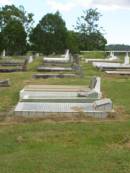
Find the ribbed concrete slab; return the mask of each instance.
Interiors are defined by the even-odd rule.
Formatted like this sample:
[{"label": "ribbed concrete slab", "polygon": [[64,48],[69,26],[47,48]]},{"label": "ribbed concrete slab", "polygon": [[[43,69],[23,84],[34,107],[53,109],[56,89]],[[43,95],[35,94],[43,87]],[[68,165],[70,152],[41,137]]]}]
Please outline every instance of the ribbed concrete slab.
[{"label": "ribbed concrete slab", "polygon": [[130,75],[130,71],[104,71],[108,74],[112,74],[119,75]]},{"label": "ribbed concrete slab", "polygon": [[49,67],[41,66],[37,68],[37,71],[72,71],[74,69],[70,67]]},{"label": "ribbed concrete slab", "polygon": [[84,86],[73,86],[69,85],[71,86],[67,85],[27,85],[29,86],[25,86],[23,90],[26,91],[38,91],[36,92],[41,91],[43,92],[44,91],[48,92],[47,91],[51,92],[49,91],[56,92],[54,91],[59,92],[70,92],[68,91],[72,92],[76,92],[85,91],[83,92],[90,90],[88,87]]},{"label": "ribbed concrete slab", "polygon": [[41,103],[23,102],[19,102],[17,106],[16,107],[15,111],[15,115],[20,116],[28,116],[26,117],[35,116],[35,117],[42,116],[55,115],[60,116],[64,115],[69,116],[73,115],[73,116],[77,115],[81,113],[84,113],[84,115],[89,116],[95,117],[98,118],[106,118],[109,112],[105,111],[95,110],[92,103]]}]

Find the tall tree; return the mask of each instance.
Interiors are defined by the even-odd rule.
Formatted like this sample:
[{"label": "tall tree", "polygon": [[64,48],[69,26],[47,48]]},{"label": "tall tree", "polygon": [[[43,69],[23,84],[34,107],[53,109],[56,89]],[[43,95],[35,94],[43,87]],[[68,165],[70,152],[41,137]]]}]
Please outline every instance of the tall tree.
[{"label": "tall tree", "polygon": [[[0,8],[0,33],[2,41],[1,42],[5,43],[2,45],[0,45],[0,50],[2,49],[6,49],[10,47],[11,51],[15,53],[16,49],[18,49],[14,47],[16,46],[12,46],[13,43],[13,45],[15,44],[18,48],[16,40],[22,40],[19,42],[19,46],[23,49],[20,50],[22,51],[26,48],[22,48],[25,47],[26,43],[28,37],[25,38],[29,33],[31,31],[33,22],[33,14],[31,13],[27,13],[24,8],[23,6],[15,7],[17,6],[11,5],[5,5],[5,6]],[[14,34],[11,37],[11,33]],[[8,31],[12,31],[11,32],[10,34]],[[9,43],[12,43],[10,46]],[[21,42],[21,46],[20,44]],[[4,44],[4,48],[3,46]]]},{"label": "tall tree", "polygon": [[4,44],[6,51],[10,54],[16,54],[14,53],[20,54],[24,53],[26,50],[26,39],[27,35],[23,26],[20,21],[14,20],[13,20],[9,22],[3,30],[3,32],[2,32],[4,36],[3,41],[4,39],[5,46]]},{"label": "tall tree", "polygon": [[85,50],[92,50],[105,49],[105,45],[107,42],[102,33],[102,29],[99,25],[99,20],[101,16],[101,14],[96,10],[98,9],[89,9],[85,11],[83,11],[83,15],[79,18],[78,17],[76,28],[75,28],[79,33],[79,37],[80,49]]},{"label": "tall tree", "polygon": [[64,51],[65,48],[66,50],[66,45],[67,29],[65,25],[65,23],[61,16],[59,12],[54,13],[56,14],[49,13],[44,16],[36,27],[35,27],[30,36],[30,40],[32,44],[32,47],[37,51],[44,52],[42,53],[49,54],[53,52],[60,53]]},{"label": "tall tree", "polygon": [[67,37],[66,42],[68,48],[69,48],[72,53],[78,53],[79,51],[79,45],[78,34],[76,32],[72,31],[68,31],[67,33]]}]

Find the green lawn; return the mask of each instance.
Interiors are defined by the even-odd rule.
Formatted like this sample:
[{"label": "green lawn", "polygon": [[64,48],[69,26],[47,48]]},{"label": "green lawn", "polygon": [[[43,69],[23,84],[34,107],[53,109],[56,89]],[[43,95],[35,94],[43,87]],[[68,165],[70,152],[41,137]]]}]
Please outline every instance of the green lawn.
[{"label": "green lawn", "polygon": [[66,122],[68,120],[49,120],[36,119],[38,120],[11,117],[1,118],[0,125],[0,173],[130,173],[130,121],[129,117],[130,113],[130,94],[129,90],[130,84],[130,79],[126,77],[111,77],[96,69],[92,68],[92,65],[82,64],[84,78],[74,79],[43,79],[39,80],[32,79],[32,74],[36,73],[35,69],[41,62],[41,60],[35,60],[33,64],[29,65],[28,71],[23,73],[21,72],[14,73],[0,74],[0,79],[10,78],[11,82],[11,87],[5,88],[0,88],[0,111],[2,116],[2,112],[8,113],[17,103],[19,98],[19,92],[25,85],[30,83],[53,84],[80,85],[88,85],[90,78],[94,75],[98,75],[102,77],[102,89],[104,97],[110,97],[113,101],[114,107],[117,112],[117,119],[97,120],[87,119],[82,121],[77,120]]},{"label": "green lawn", "polygon": [[30,123],[18,125],[2,126],[0,128],[0,173],[66,173],[126,173],[130,172],[130,121],[126,122],[118,123],[117,122],[105,123],[51,123],[39,122],[41,123]]}]

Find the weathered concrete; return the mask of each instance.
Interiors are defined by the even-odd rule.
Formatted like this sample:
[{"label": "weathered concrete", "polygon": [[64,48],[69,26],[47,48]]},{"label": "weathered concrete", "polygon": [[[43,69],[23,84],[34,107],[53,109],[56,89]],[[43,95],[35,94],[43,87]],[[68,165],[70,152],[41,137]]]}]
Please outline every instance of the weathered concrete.
[{"label": "weathered concrete", "polygon": [[91,62],[89,63],[96,62],[103,62],[101,63],[106,62],[118,62],[119,60],[119,58],[113,54],[115,53],[111,51],[110,54],[111,55],[107,58],[103,59],[85,59],[86,64],[87,63]]},{"label": "weathered concrete", "polygon": [[75,78],[79,77],[79,75],[73,74],[42,74],[38,73],[40,74],[35,74],[34,73],[33,78],[39,79],[38,78],[48,79],[49,78]]},{"label": "weathered concrete", "polygon": [[61,62],[66,63],[70,61],[70,56],[69,51],[67,48],[65,55],[64,55],[61,57],[44,57],[43,60],[45,62],[52,62],[50,63],[55,62]]},{"label": "weathered concrete", "polygon": [[130,75],[130,70],[128,71],[123,70],[123,71],[118,70],[116,71],[104,71],[108,74],[113,75]]},{"label": "weathered concrete", "polygon": [[10,86],[10,80],[8,79],[6,80],[0,80],[0,87],[6,87]]},{"label": "weathered concrete", "polygon": [[123,69],[127,68],[130,68],[129,60],[129,56],[127,54],[124,59],[124,63],[123,64],[119,63],[106,63],[94,62],[92,63],[94,67],[96,67],[102,69],[116,69],[120,68],[118,69],[125,68]]},{"label": "weathered concrete", "polygon": [[[31,117],[33,116],[37,117],[41,116],[44,117],[54,113],[58,116],[58,115],[61,116],[62,114],[66,114],[68,117],[73,115],[77,115],[81,113],[84,113],[84,116],[91,116],[97,118],[106,118],[112,110],[112,103],[109,98],[101,101],[99,102],[103,102],[99,104],[98,102],[91,103],[49,103],[27,102],[19,102],[15,109],[15,115],[20,116],[18,115],[23,116]],[[105,101],[105,105],[104,103]]]}]

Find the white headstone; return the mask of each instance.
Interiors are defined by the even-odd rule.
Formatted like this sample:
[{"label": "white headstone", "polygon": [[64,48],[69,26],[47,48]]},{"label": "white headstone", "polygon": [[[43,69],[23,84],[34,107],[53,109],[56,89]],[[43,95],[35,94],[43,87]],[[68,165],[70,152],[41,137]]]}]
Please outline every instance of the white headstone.
[{"label": "white headstone", "polygon": [[2,53],[2,57],[5,57],[6,55],[5,48]]},{"label": "white headstone", "polygon": [[127,51],[126,54],[124,61],[124,64],[127,65],[129,64],[129,60],[130,58]]},{"label": "white headstone", "polygon": [[33,62],[33,58],[34,57],[30,56],[28,62],[28,63],[32,63]]}]

